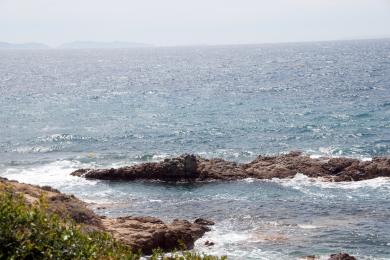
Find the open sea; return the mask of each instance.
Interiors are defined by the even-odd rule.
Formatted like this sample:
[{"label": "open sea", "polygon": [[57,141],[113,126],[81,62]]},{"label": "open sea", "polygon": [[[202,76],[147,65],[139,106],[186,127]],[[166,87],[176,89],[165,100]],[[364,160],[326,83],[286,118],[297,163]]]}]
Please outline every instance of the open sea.
[{"label": "open sea", "polygon": [[[390,177],[351,183],[327,183],[298,174],[294,179],[263,181],[249,179],[238,181],[197,184],[170,184],[155,182],[115,182],[88,180],[68,175],[74,170],[83,167],[114,167],[158,160],[184,153],[194,153],[206,157],[219,157],[239,162],[248,162],[260,154],[276,154],[294,150],[301,150],[313,156],[344,156],[368,160],[374,156],[390,154],[390,39],[375,40],[254,45],[187,47],[167,47],[101,50],[0,50],[0,176],[28,183],[53,186],[63,192],[72,194],[92,204],[97,213],[109,216],[150,215],[169,221],[175,218],[193,219],[202,217],[214,220],[217,224],[196,245],[195,249],[211,254],[228,255],[229,259],[296,259],[308,255],[322,255],[344,251],[363,259],[390,259]],[[214,247],[204,246],[206,240],[216,242]]]}]

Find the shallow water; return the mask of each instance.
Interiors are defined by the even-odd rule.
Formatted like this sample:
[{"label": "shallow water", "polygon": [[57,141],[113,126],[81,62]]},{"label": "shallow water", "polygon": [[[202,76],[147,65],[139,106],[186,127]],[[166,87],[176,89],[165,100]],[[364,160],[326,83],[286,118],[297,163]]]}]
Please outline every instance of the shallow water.
[{"label": "shallow water", "polygon": [[[122,50],[78,50],[0,51],[0,175],[29,183],[49,185],[93,203],[98,213],[111,216],[132,215],[152,215],[166,220],[203,217],[213,219],[217,224],[195,246],[199,250],[217,254],[227,254],[233,259],[288,259],[311,254],[325,255],[333,252],[344,251],[368,259],[390,259],[390,179],[383,178],[353,183],[326,183],[299,175],[292,180],[216,182],[199,185],[134,182],[128,183],[89,181],[68,175],[73,170],[83,167],[112,167],[148,161],[154,161],[186,152],[244,162],[252,159],[258,154],[283,152],[299,149],[314,156],[322,155],[364,158],[390,154],[390,40],[244,46],[157,48]],[[210,249],[203,245],[205,240],[215,241],[216,245]]]}]

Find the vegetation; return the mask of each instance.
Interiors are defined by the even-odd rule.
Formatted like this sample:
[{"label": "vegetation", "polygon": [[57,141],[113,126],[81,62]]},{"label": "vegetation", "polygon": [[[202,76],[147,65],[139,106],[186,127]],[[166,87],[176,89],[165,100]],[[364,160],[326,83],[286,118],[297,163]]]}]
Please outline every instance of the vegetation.
[{"label": "vegetation", "polygon": [[[43,196],[37,202],[32,205],[27,204],[23,195],[14,193],[10,187],[0,188],[0,259],[123,259],[136,260],[141,258],[141,253],[133,253],[129,247],[114,240],[109,234],[99,231],[85,232],[71,219],[62,219],[56,214],[49,212],[47,204]],[[161,259],[166,260],[218,260],[218,257],[209,256],[187,251],[181,251],[177,253],[165,254],[160,250],[155,250],[153,254],[150,258],[153,260]]]}]

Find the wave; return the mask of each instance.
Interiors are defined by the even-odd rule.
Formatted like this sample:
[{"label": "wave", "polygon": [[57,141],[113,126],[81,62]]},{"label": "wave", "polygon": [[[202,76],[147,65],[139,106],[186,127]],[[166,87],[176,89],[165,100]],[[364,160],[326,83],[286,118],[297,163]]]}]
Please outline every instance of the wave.
[{"label": "wave", "polygon": [[[298,173],[293,178],[289,179],[273,179],[270,181],[278,183],[285,187],[291,187],[297,189],[301,189],[309,187],[316,187],[324,189],[339,189],[354,190],[362,188],[370,188],[374,189],[383,188],[390,188],[390,177],[380,177],[372,179],[352,182],[348,181],[349,182],[330,182],[325,180],[321,178],[314,178]],[[250,179],[249,181],[254,181]]]},{"label": "wave", "polygon": [[[195,249],[208,254],[219,255],[227,255],[229,259],[248,259],[253,260],[258,259],[262,260],[279,259],[304,259],[301,257],[294,257],[289,254],[288,250],[277,251],[273,251],[269,245],[282,244],[300,243],[305,236],[299,232],[307,232],[308,229],[315,229],[319,227],[312,225],[284,225],[275,221],[255,223],[250,229],[242,230],[229,220],[225,220],[211,227],[211,231],[206,233],[204,236],[195,242]],[[210,241],[215,243],[212,247],[206,246],[206,241]],[[328,259],[330,255],[323,255],[318,259]],[[293,232],[294,237],[292,238],[288,231]],[[299,228],[303,231],[298,231]]]},{"label": "wave", "polygon": [[360,149],[356,147],[343,147],[333,146],[329,146],[327,147],[319,147],[318,150],[308,149],[307,148],[304,152],[309,155],[313,158],[326,157],[335,158],[343,156],[343,157],[347,157],[362,160],[370,160],[373,158],[366,153],[362,153],[361,149]]},{"label": "wave", "polygon": [[55,134],[47,136],[39,137],[35,138],[28,143],[28,145],[17,146],[16,148],[10,149],[11,152],[15,152],[20,154],[37,153],[44,153],[57,152],[64,151],[66,147],[74,143],[88,143],[97,142],[98,140],[94,138],[87,136],[76,135],[68,134]]},{"label": "wave", "polygon": [[37,137],[40,142],[52,142],[56,143],[69,142],[85,142],[98,141],[94,138],[89,136],[76,135],[68,134],[54,134],[50,135],[41,137]]},{"label": "wave", "polygon": [[89,164],[84,164],[77,161],[71,160],[62,160],[40,165],[27,166],[19,167],[10,167],[1,170],[0,175],[11,180],[15,180],[26,183],[38,185],[47,185],[59,189],[69,186],[76,185],[92,185],[96,184],[96,181],[86,180],[70,175],[71,172],[80,168],[87,167],[92,167],[95,165]]},{"label": "wave", "polygon": [[[208,232],[201,238],[195,242],[195,249],[204,253],[214,255],[228,255],[229,259],[257,259],[261,260],[278,259],[289,259],[288,255],[283,255],[282,253],[274,251],[263,250],[259,248],[252,245],[250,249],[241,247],[246,247],[251,244],[250,241],[250,234],[244,231],[242,232],[234,231],[220,227],[220,225],[216,227],[212,227],[212,231]],[[209,247],[205,245],[206,241],[211,241],[215,243],[213,247]]]},{"label": "wave", "polygon": [[22,146],[13,150],[13,152],[20,153],[20,154],[33,153],[47,153],[61,150],[60,147],[56,146],[51,146],[47,147],[43,146]]}]

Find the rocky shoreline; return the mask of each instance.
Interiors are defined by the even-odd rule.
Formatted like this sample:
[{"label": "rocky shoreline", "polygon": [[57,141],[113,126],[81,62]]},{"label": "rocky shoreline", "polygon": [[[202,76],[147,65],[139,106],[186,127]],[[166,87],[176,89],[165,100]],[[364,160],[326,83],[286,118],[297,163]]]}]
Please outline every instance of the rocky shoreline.
[{"label": "rocky shoreline", "polygon": [[72,195],[67,195],[62,193],[57,190],[47,186],[42,187],[38,186],[20,183],[16,181],[11,181],[4,178],[0,178],[0,188],[6,186],[12,189],[13,192],[23,195],[27,203],[31,204],[39,200],[41,194],[45,194],[48,205],[48,210],[57,214],[61,217],[65,218],[69,216],[77,223],[82,225],[82,229],[87,232],[92,231],[102,231],[111,233],[114,238],[129,246],[135,251],[141,250],[145,254],[151,254],[153,249],[160,248],[165,251],[169,251],[181,248],[181,242],[185,245],[187,249],[192,249],[195,241],[204,235],[204,233],[210,230],[209,226],[215,224],[211,221],[199,218],[192,222],[176,219],[169,223],[165,223],[159,219],[153,217],[143,216],[131,216],[115,218],[110,218],[103,216],[99,216],[89,209],[87,204]]},{"label": "rocky shoreline", "polygon": [[282,178],[293,178],[298,172],[309,177],[319,177],[326,181],[332,181],[336,182],[347,181],[357,181],[370,179],[378,177],[390,177],[390,157],[375,157],[369,161],[363,161],[356,159],[342,157],[338,158],[329,158],[325,157],[313,158],[300,152],[291,152],[287,154],[272,156],[259,156],[250,163],[242,164],[231,162],[221,159],[206,159],[198,156],[186,154],[178,157],[164,160],[160,162],[145,163],[137,165],[123,167],[115,169],[79,169],[70,174],[91,179],[130,181],[140,180],[179,181],[198,182],[216,180],[237,180],[247,178],[263,179]]},{"label": "rocky shoreline", "polygon": [[[83,232],[102,231],[110,233],[117,240],[129,246],[135,251],[139,250],[145,255],[151,254],[153,249],[159,248],[166,252],[180,248],[184,244],[187,249],[192,249],[195,241],[203,236],[206,232],[210,231],[210,226],[215,222],[205,219],[199,218],[192,222],[176,219],[169,223],[165,223],[158,218],[145,216],[131,216],[112,218],[96,215],[88,206],[88,204],[71,195],[64,194],[59,191],[48,186],[40,186],[21,183],[0,177],[0,189],[6,187],[16,194],[21,194],[25,199],[26,203],[31,204],[38,202],[43,193],[47,201],[48,210],[64,218],[70,217],[78,224],[80,224]],[[345,253],[337,253],[329,256],[328,260],[356,260],[356,258]],[[314,255],[301,258],[304,259],[324,259]],[[206,246],[213,246],[216,241],[206,241]]]}]

